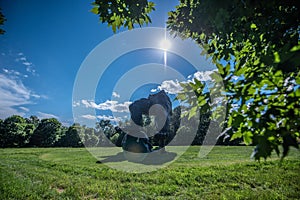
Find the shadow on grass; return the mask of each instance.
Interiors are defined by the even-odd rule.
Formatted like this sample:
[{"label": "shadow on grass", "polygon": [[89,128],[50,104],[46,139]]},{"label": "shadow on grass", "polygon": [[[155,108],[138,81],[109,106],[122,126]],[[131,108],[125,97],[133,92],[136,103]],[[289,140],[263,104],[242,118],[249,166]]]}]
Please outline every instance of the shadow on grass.
[{"label": "shadow on grass", "polygon": [[[131,159],[126,156],[124,152],[117,153],[116,155],[108,156],[101,156],[101,157],[96,163],[100,164],[104,163],[115,162],[120,162],[125,161],[142,164],[147,165],[161,165],[163,164],[171,161],[174,160],[177,154],[173,152],[169,152],[153,151],[153,152],[146,154],[141,154],[141,157],[139,158],[136,157]],[[139,154],[134,154],[137,155]]]}]

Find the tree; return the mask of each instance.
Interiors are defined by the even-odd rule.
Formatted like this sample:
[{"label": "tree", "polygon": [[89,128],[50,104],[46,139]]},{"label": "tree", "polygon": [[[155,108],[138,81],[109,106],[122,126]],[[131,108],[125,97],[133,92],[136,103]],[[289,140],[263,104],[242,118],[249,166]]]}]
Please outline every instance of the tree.
[{"label": "tree", "polygon": [[65,133],[60,139],[57,144],[58,146],[65,147],[82,147],[84,142],[84,141],[81,140],[81,137],[83,140],[84,136],[84,128],[79,125],[81,124],[76,123],[74,124],[68,128],[68,129]]},{"label": "tree", "polygon": [[170,123],[170,130],[172,137],[174,137],[176,133],[180,126],[181,110],[181,106],[177,106],[177,107],[173,109],[171,118]]},{"label": "tree", "polygon": [[30,141],[30,145],[32,146],[43,147],[52,147],[60,138],[62,134],[62,126],[60,122],[56,119],[54,118],[50,118],[48,119],[42,119],[37,127],[34,131]]},{"label": "tree", "polygon": [[122,122],[119,122],[119,126],[116,126],[115,129],[116,133],[114,135],[111,139],[111,142],[117,146],[119,147],[123,147],[122,146],[123,139],[126,134],[120,127],[122,127]]},{"label": "tree", "polygon": [[38,126],[40,121],[38,117],[36,116],[29,116],[31,117],[24,119],[26,120],[26,124],[27,124],[25,129],[27,138],[26,139],[25,143],[27,144],[25,146],[29,145],[30,141],[34,131]]},{"label": "tree", "polygon": [[39,118],[38,117],[33,115],[34,116],[31,116],[25,120],[28,122],[26,123],[33,124],[36,128],[40,122]]},{"label": "tree", "polygon": [[99,138],[95,135],[95,129],[93,128],[85,127],[84,130],[84,146],[89,147],[93,147],[97,146],[99,142]]},{"label": "tree", "polygon": [[129,30],[134,28],[135,24],[141,25],[151,23],[151,20],[148,14],[154,10],[155,3],[144,0],[129,1],[127,0],[114,0],[106,1],[100,0],[96,0],[93,4],[94,7],[91,11],[96,14],[99,15],[100,19],[103,23],[107,22],[109,26],[111,26],[114,32],[122,26],[127,27]]},{"label": "tree", "polygon": [[[167,22],[168,28],[175,36],[192,39],[204,49],[203,53],[210,57],[216,66],[223,82],[227,96],[223,98],[223,102],[227,103],[226,124],[225,130],[231,129],[231,139],[242,138],[246,144],[259,145],[257,159],[269,156],[274,149],[279,155],[278,145],[282,144],[284,148],[282,158],[286,155],[290,145],[298,147],[296,139],[300,134],[300,44],[299,40],[300,26],[300,4],[296,1],[277,1],[229,0],[220,1],[202,0],[181,0],[175,11],[171,11]],[[191,103],[189,118],[193,117],[197,111],[207,111],[206,105],[212,106],[210,96],[203,90],[205,83],[193,81],[182,86],[185,93],[192,92],[197,94],[197,101],[188,99],[189,95],[182,94],[179,98]],[[114,27],[123,26],[133,28],[121,22],[124,18],[116,9],[106,12],[111,4],[116,8],[122,10],[123,4],[118,4],[119,1],[106,1],[99,5],[96,0],[101,21],[105,22]],[[135,5],[134,1],[124,1],[126,5]],[[213,105],[215,109],[223,110],[217,105]],[[212,119],[217,118],[218,114],[212,115]],[[218,77],[213,74],[215,81]],[[218,80],[215,84],[219,84]]]},{"label": "tree", "polygon": [[1,142],[0,146],[3,147],[21,147],[25,145],[28,141],[28,135],[31,134],[26,131],[27,127],[28,129],[26,121],[23,117],[17,115],[13,115],[13,116],[6,118],[1,124],[1,137],[0,142]]},{"label": "tree", "polygon": [[[114,127],[111,123],[110,120],[100,120],[100,122],[97,122],[96,125],[96,135],[98,136],[99,140],[99,145],[110,145],[107,142],[107,138],[108,140],[112,140],[112,137],[117,133]],[[116,135],[115,138],[117,137]]]},{"label": "tree", "polygon": [[[286,156],[289,145],[294,144],[296,139],[299,135],[300,126],[299,122],[300,116],[299,107],[300,87],[300,56],[299,33],[300,11],[299,4],[295,1],[274,1],[270,2],[256,1],[223,1],[222,3],[214,1],[182,1],[176,11],[169,13],[168,28],[172,30],[175,35],[192,38],[203,47],[206,54],[211,57],[218,68],[218,72],[222,76],[227,95],[228,107],[227,112],[227,125],[238,129],[232,134],[232,139],[243,137],[245,143],[258,145],[261,152],[257,158],[270,156],[273,149],[279,154],[278,144],[283,144],[284,152],[282,156]],[[238,108],[231,107],[238,102],[240,102]]]}]

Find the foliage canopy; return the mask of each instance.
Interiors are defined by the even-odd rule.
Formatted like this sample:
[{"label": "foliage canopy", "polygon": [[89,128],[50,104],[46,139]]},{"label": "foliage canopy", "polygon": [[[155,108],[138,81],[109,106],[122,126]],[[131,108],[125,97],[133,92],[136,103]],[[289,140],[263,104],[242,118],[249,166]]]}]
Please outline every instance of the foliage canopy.
[{"label": "foliage canopy", "polygon": [[133,29],[135,24],[141,25],[151,23],[151,20],[149,16],[149,13],[154,10],[154,3],[150,1],[144,0],[112,0],[106,1],[100,0],[96,0],[93,4],[94,8],[90,11],[100,16],[100,22],[107,22],[109,26],[111,26],[114,32],[122,26],[123,26],[129,29]]}]

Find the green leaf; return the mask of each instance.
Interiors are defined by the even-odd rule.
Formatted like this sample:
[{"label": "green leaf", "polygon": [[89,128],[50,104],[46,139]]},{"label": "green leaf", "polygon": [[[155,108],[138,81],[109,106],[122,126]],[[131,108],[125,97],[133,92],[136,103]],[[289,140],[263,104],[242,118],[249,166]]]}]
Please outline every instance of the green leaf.
[{"label": "green leaf", "polygon": [[299,84],[300,84],[300,78],[299,74],[296,78],[296,83]]},{"label": "green leaf", "polygon": [[224,75],[224,72],[223,65],[218,63],[216,65],[218,69],[218,72],[221,74],[219,75]]},{"label": "green leaf", "polygon": [[295,96],[298,97],[300,97],[300,88],[298,88],[295,92]]},{"label": "green leaf", "polygon": [[257,29],[257,28],[256,24],[252,23],[250,26],[251,29]]},{"label": "green leaf", "polygon": [[196,106],[194,106],[194,108],[193,106],[189,112],[189,116],[188,119],[190,119],[196,115],[198,107]]},{"label": "green leaf", "polygon": [[269,141],[274,141],[275,139],[275,137],[273,136],[271,136],[269,137],[268,138]]},{"label": "green leaf", "polygon": [[113,23],[112,25],[112,29],[115,34],[116,32],[116,23]]},{"label": "green leaf", "polygon": [[241,132],[240,131],[236,131],[232,136],[230,140],[232,140],[230,141],[234,140],[238,138],[241,138],[243,136]]},{"label": "green leaf", "polygon": [[227,64],[225,68],[225,74],[227,77],[230,73],[230,68],[231,68],[230,64]]},{"label": "green leaf", "polygon": [[256,93],[256,88],[251,87],[247,90],[248,94],[253,95]]},{"label": "green leaf", "polygon": [[185,101],[186,99],[186,95],[183,93],[179,93],[176,97],[177,100]]},{"label": "green leaf", "polygon": [[128,24],[128,29],[131,30],[133,29],[133,25],[131,21],[129,21]]},{"label": "green leaf", "polygon": [[89,11],[97,15],[98,14],[99,14],[98,8],[100,7],[96,6],[94,7]]},{"label": "green leaf", "polygon": [[230,115],[229,118],[227,122],[228,127],[231,127],[233,119],[232,115],[231,117]]},{"label": "green leaf", "polygon": [[243,136],[244,143],[247,145],[250,145],[252,142],[252,136],[253,136],[252,132],[248,131],[244,133]]},{"label": "green leaf", "polygon": [[260,41],[263,41],[264,33],[260,35]]},{"label": "green leaf", "polygon": [[243,67],[237,71],[236,72],[235,74],[238,76],[242,75],[243,74],[244,74],[247,69],[246,67]]},{"label": "green leaf", "polygon": [[274,52],[274,63],[280,63],[280,56],[278,52]]},{"label": "green leaf", "polygon": [[282,77],[282,75],[283,75],[281,70],[277,70],[274,76],[277,77]]},{"label": "green leaf", "polygon": [[201,107],[205,105],[206,103],[207,105],[206,99],[201,100],[199,103],[198,101],[198,106]]},{"label": "green leaf", "polygon": [[218,74],[218,73],[214,72],[209,75],[213,80],[213,81],[218,82],[223,81],[222,77]]},{"label": "green leaf", "polygon": [[254,65],[258,65],[260,63],[260,59],[259,58],[255,60],[253,64]]},{"label": "green leaf", "polygon": [[204,40],[206,36],[204,33],[201,33],[199,37],[200,37],[201,40]]},{"label": "green leaf", "polygon": [[290,49],[291,52],[294,52],[300,50],[300,44],[299,44],[295,46]]}]

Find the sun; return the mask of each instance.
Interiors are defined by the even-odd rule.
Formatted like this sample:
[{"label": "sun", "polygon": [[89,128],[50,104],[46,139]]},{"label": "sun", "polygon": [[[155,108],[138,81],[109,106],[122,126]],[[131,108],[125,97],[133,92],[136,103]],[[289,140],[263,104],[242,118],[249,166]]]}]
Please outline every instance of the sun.
[{"label": "sun", "polygon": [[161,50],[162,48],[165,52],[166,51],[171,47],[171,44],[169,40],[165,39],[163,39],[160,43]]}]

